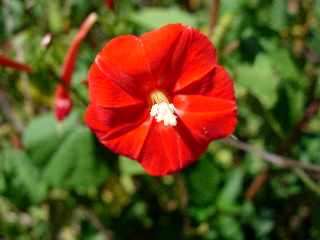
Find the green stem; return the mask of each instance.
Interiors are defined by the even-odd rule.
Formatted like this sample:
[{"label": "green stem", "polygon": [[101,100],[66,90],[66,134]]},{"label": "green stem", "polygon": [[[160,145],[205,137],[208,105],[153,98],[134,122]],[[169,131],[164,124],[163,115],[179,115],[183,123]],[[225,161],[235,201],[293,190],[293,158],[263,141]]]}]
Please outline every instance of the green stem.
[{"label": "green stem", "polygon": [[302,169],[296,168],[294,170],[295,173],[305,185],[307,187],[312,191],[316,193],[316,194],[320,196],[320,186],[309,177]]}]

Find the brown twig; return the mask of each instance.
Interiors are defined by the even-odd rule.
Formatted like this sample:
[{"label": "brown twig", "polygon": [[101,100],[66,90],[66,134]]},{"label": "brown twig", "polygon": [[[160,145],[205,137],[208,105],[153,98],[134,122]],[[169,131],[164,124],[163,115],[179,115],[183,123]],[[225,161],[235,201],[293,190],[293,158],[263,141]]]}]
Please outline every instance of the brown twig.
[{"label": "brown twig", "polygon": [[240,47],[240,41],[238,40],[233,41],[231,42],[222,49],[222,55],[228,55],[232,53]]},{"label": "brown twig", "polygon": [[225,139],[221,140],[222,142],[228,145],[244,151],[249,152],[259,157],[264,160],[277,166],[283,168],[293,168],[293,169],[297,168],[305,170],[312,172],[320,173],[320,166],[312,164],[306,163],[296,160],[291,159],[286,157],[271,153],[253,146],[244,142],[230,138]]},{"label": "brown twig", "polygon": [[209,35],[210,37],[212,33],[213,33],[218,21],[219,12],[220,8],[220,0],[212,0],[212,6],[210,12],[210,24]]},{"label": "brown twig", "polygon": [[269,176],[269,169],[268,167],[264,167],[257,177],[254,180],[250,185],[248,189],[246,190],[245,194],[245,198],[248,199],[253,199],[256,194],[261,188],[267,180]]},{"label": "brown twig", "polygon": [[270,170],[269,166],[265,166],[261,171],[254,179],[251,183],[246,191],[245,195],[247,199],[253,199],[258,192],[263,186],[267,181],[269,176]]}]

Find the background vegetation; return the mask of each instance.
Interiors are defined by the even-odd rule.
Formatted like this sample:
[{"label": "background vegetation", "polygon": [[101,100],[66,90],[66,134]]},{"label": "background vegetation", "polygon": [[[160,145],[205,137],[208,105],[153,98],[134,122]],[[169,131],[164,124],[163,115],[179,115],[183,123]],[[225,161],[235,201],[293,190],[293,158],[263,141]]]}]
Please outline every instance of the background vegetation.
[{"label": "background vegetation", "polygon": [[[320,165],[320,115],[318,110],[320,102],[319,74],[320,66],[320,0],[230,0],[220,1],[198,0],[125,0],[117,1],[115,10],[109,9],[103,0],[2,0],[0,12],[0,50],[2,54],[29,65],[34,70],[30,74],[18,72],[9,68],[0,67],[0,238],[24,240],[35,239],[82,239],[91,240],[114,239],[221,239],[231,240],[254,239],[320,239],[320,172],[316,164]],[[240,140],[229,139],[212,143],[207,151],[197,163],[178,174],[161,178],[150,177],[134,162],[111,153],[100,145],[83,123],[83,112],[88,100],[85,82],[88,69],[99,49],[110,39],[121,34],[139,34],[170,22],[182,22],[198,28],[211,38],[218,50],[220,62],[228,69],[234,80],[239,108],[239,124],[235,134]],[[71,114],[63,123],[57,123],[52,110],[54,88],[59,80],[62,64],[67,50],[81,23],[90,12],[98,13],[98,21],[81,47],[72,82],[72,97],[75,104]]]}]

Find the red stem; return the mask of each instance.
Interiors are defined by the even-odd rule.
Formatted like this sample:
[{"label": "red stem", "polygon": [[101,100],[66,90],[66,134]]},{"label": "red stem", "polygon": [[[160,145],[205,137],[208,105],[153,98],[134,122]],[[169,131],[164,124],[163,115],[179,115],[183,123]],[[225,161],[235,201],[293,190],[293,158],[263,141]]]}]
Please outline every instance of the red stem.
[{"label": "red stem", "polygon": [[218,20],[219,13],[220,7],[220,0],[212,0],[212,5],[210,15],[211,15],[210,18],[211,16],[210,25],[210,30],[209,37],[212,34],[217,24]]}]

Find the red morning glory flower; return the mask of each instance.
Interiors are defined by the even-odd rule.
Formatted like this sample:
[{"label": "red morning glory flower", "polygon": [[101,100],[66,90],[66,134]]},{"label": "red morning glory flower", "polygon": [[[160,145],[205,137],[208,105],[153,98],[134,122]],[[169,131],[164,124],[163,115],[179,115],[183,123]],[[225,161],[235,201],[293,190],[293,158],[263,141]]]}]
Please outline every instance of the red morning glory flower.
[{"label": "red morning glory flower", "polygon": [[197,30],[180,24],[171,24],[154,31],[146,33],[139,37],[131,35],[117,37],[109,42],[96,57],[88,76],[90,104],[86,112],[85,121],[103,144],[114,152],[139,161],[149,174],[159,176],[176,172],[196,161],[212,140],[225,137],[233,133],[237,122],[236,107],[233,84],[226,71],[218,63],[215,49],[207,38]]}]

